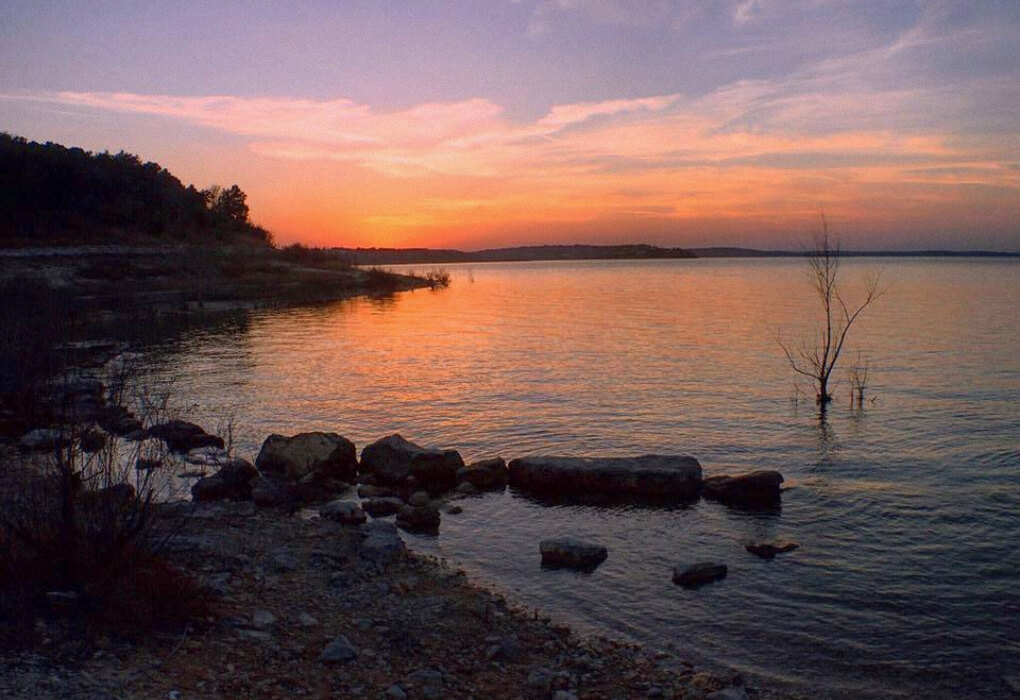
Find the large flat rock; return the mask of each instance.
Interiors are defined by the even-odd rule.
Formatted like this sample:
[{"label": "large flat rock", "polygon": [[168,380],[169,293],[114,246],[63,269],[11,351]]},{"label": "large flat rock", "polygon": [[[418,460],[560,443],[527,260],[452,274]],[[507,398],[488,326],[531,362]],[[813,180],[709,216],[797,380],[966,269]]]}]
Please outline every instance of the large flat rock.
[{"label": "large flat rock", "polygon": [[593,493],[654,498],[690,498],[697,495],[702,477],[702,469],[695,457],[679,455],[645,455],[637,457],[576,457],[536,456],[514,459],[509,463],[509,478],[512,486],[540,492],[574,494]]}]

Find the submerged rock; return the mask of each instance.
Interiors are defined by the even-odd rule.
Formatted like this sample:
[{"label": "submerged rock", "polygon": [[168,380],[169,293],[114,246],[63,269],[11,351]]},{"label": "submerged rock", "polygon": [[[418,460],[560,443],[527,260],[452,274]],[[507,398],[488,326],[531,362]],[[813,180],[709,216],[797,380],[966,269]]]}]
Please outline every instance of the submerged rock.
[{"label": "submerged rock", "polygon": [[771,560],[777,555],[793,551],[799,548],[799,544],[794,542],[778,541],[773,543],[767,542],[747,544],[745,548],[748,552],[764,559]]},{"label": "submerged rock", "polygon": [[274,434],[266,438],[254,463],[262,473],[281,479],[298,481],[312,474],[328,479],[353,481],[357,473],[356,449],[354,443],[335,433],[309,432],[290,437]]},{"label": "submerged rock", "polygon": [[697,495],[702,476],[702,469],[697,460],[691,456],[668,455],[647,455],[636,457],[611,457],[595,458],[536,456],[512,460],[509,465],[509,482],[513,486],[541,492],[574,494],[592,492],[614,495],[656,498],[690,498]]},{"label": "submerged rock", "polygon": [[728,570],[726,565],[712,562],[702,562],[692,565],[680,564],[674,567],[673,582],[686,588],[694,588],[723,579],[727,576]]},{"label": "submerged rock", "polygon": [[706,478],[702,483],[701,493],[704,498],[718,501],[725,504],[746,507],[770,507],[780,502],[780,486],[784,480],[782,475],[776,470],[759,470],[748,474],[731,476],[717,476]]},{"label": "submerged rock", "polygon": [[592,570],[608,558],[608,551],[606,547],[596,544],[569,537],[564,538],[548,539],[540,541],[540,549],[542,566],[552,568],[564,568]]},{"label": "submerged rock", "polygon": [[372,443],[363,449],[361,457],[361,471],[374,475],[380,481],[386,483],[400,483],[413,476],[415,484],[432,491],[449,489],[456,484],[458,470],[465,466],[459,453],[454,450],[442,450],[422,447],[405,439],[397,433]]},{"label": "submerged rock", "polygon": [[505,462],[502,458],[498,457],[470,464],[458,470],[456,476],[458,484],[462,485],[466,483],[479,490],[503,490],[509,481],[509,472]]}]

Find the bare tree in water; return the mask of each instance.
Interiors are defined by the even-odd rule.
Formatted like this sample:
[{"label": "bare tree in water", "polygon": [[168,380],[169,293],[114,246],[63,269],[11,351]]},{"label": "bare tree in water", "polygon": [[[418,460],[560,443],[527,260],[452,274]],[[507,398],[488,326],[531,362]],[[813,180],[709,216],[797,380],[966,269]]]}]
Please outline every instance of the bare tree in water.
[{"label": "bare tree in water", "polygon": [[848,302],[841,293],[839,286],[840,252],[838,241],[831,238],[826,218],[822,215],[821,220],[822,230],[815,238],[815,249],[808,257],[813,287],[821,304],[823,313],[823,326],[817,333],[813,341],[806,340],[795,346],[788,343],[779,335],[779,343],[792,369],[797,373],[810,378],[816,389],[816,402],[823,412],[832,399],[830,391],[830,381],[853,325],[863,311],[879,298],[878,275],[867,281],[863,298],[855,303]]}]

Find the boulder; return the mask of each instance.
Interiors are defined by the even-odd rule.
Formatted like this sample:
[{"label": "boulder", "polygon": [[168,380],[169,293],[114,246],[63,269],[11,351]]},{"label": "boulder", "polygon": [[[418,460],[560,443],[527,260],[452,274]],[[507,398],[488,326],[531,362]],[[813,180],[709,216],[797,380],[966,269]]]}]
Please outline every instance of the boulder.
[{"label": "boulder", "polygon": [[432,491],[445,490],[453,487],[456,483],[458,470],[465,466],[460,454],[454,450],[444,450],[424,448],[403,438],[397,433],[372,443],[363,449],[361,457],[361,470],[374,475],[381,483],[405,483],[409,476],[414,478],[414,484]]},{"label": "boulder", "polygon": [[776,470],[761,470],[742,475],[713,476],[703,480],[700,492],[704,498],[718,501],[725,504],[747,507],[767,507],[775,505],[780,501],[781,485],[784,480],[782,475]]},{"label": "boulder", "polygon": [[608,558],[608,550],[603,546],[568,537],[563,538],[549,539],[540,541],[540,549],[542,566],[549,568],[566,568],[588,570],[592,570]]},{"label": "boulder", "polygon": [[777,541],[775,542],[764,542],[747,544],[745,548],[750,553],[767,560],[771,560],[777,555],[793,551],[799,548],[799,544],[793,542],[783,541]]},{"label": "boulder", "polygon": [[237,458],[233,458],[230,462],[223,465],[217,473],[209,477],[201,478],[191,487],[192,499],[197,502],[206,502],[226,499],[239,500],[250,500],[253,495],[251,483],[258,475],[257,470],[247,461]]},{"label": "boulder", "polygon": [[289,437],[273,434],[265,440],[256,459],[255,464],[261,472],[281,479],[297,481],[312,473],[326,478],[353,481],[357,473],[356,449],[354,443],[334,433],[310,432]]},{"label": "boulder", "polygon": [[479,490],[502,490],[509,481],[509,473],[505,462],[500,456],[471,464],[457,471],[457,484],[467,483]]},{"label": "boulder", "polygon": [[374,518],[385,517],[396,513],[405,505],[399,498],[387,497],[365,499],[362,502],[362,508],[370,515]]},{"label": "boulder", "polygon": [[366,514],[358,504],[352,501],[346,501],[336,500],[320,508],[319,513],[320,517],[338,522],[345,525],[357,525],[366,522],[367,518]]},{"label": "boulder", "polygon": [[204,477],[200,479],[192,486],[191,491],[193,501],[198,502],[207,502],[227,499],[230,495],[230,489],[225,480],[217,475],[208,477]]},{"label": "boulder", "polygon": [[637,457],[611,457],[595,458],[536,456],[512,460],[509,465],[509,483],[513,486],[538,492],[580,494],[593,492],[611,495],[660,499],[674,499],[691,498],[697,495],[702,476],[701,465],[691,456],[646,455]]},{"label": "boulder", "polygon": [[728,570],[726,565],[712,562],[703,562],[691,565],[681,564],[674,567],[673,582],[686,588],[695,588],[725,578]]},{"label": "boulder", "polygon": [[247,498],[251,496],[251,482],[258,476],[258,472],[252,464],[241,458],[232,457],[221,462],[222,466],[217,473],[240,498]]},{"label": "boulder", "polygon": [[208,446],[223,448],[225,443],[221,437],[208,434],[205,430],[196,424],[181,420],[173,420],[166,423],[150,427],[148,431],[149,436],[163,439],[171,451],[178,452],[187,452],[194,449]]},{"label": "boulder", "polygon": [[441,519],[439,510],[431,505],[416,506],[406,505],[398,512],[396,520],[397,526],[410,532],[426,532],[433,533],[438,531]]}]

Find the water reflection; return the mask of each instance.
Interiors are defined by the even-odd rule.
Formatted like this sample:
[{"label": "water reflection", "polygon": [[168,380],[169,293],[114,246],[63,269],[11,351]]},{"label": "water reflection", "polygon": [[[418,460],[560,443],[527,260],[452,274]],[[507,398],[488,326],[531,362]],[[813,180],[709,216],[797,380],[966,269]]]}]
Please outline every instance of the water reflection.
[{"label": "water reflection", "polygon": [[[451,266],[453,285],[445,291],[252,314],[243,328],[187,333],[152,357],[153,372],[170,379],[199,422],[213,426],[224,408],[240,408],[238,444],[252,456],[267,434],[322,429],[342,433],[361,446],[395,431],[421,444],[457,448],[468,461],[495,456],[675,453],[696,455],[707,472],[777,468],[786,478],[781,512],[745,512],[702,500],[672,508],[572,503],[557,506],[510,491],[466,500],[463,514],[444,518],[438,539],[411,538],[413,546],[455,559],[474,575],[585,629],[623,634],[659,646],[670,640],[692,658],[780,681],[790,676],[829,697],[882,697],[893,691],[940,697],[998,692],[1003,638],[1020,639],[1020,617],[1001,613],[1020,608],[1018,593],[1003,583],[1001,562],[1013,560],[1020,531],[1013,500],[986,496],[1015,486],[1020,475],[1015,406],[1020,395],[1020,297],[1015,264],[990,261],[854,261],[845,270],[884,264],[897,280],[896,296],[855,329],[881,366],[868,381],[882,401],[853,412],[840,395],[820,422],[813,400],[790,404],[790,373],[773,341],[776,326],[807,333],[814,300],[805,290],[800,260],[641,262]],[[563,532],[600,541],[610,548],[609,560],[584,579],[538,569],[537,541]],[[672,565],[686,558],[725,561],[732,567],[727,580],[693,593],[676,590],[668,578]],[[766,563],[742,550],[748,539],[799,540],[803,548]]]}]

